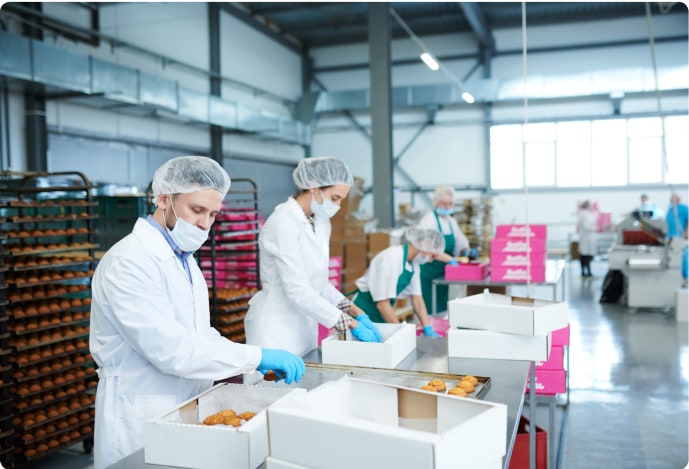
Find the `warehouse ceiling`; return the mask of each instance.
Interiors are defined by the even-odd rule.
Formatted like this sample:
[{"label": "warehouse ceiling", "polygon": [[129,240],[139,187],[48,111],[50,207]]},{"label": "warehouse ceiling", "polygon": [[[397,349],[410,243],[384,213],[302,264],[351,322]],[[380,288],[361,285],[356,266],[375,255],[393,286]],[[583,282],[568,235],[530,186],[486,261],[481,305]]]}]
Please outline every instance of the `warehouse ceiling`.
[{"label": "warehouse ceiling", "polygon": [[[248,18],[253,18],[256,24],[268,29],[300,48],[309,48],[348,44],[368,41],[368,2],[240,2],[225,5]],[[417,36],[472,32],[483,39],[489,36],[494,29],[522,27],[522,2],[390,2],[392,7]],[[570,22],[646,16],[646,2],[531,2],[526,4],[526,25],[555,25]],[[656,2],[650,4],[652,15],[671,13],[686,13],[686,6],[679,2]],[[392,21],[392,38],[408,37],[397,21]]]}]

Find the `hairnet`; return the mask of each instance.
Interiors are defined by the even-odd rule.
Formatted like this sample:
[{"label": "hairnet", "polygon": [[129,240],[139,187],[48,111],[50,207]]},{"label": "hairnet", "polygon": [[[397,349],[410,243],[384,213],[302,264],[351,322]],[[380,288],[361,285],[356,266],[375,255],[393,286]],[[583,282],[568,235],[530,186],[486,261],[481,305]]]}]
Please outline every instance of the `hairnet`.
[{"label": "hairnet", "polygon": [[208,189],[214,189],[220,192],[225,196],[231,184],[230,176],[219,163],[208,157],[196,156],[180,156],[167,161],[155,171],[152,183],[153,198],[155,204],[159,194],[167,194],[188,193]]},{"label": "hairnet", "polygon": [[444,197],[449,196],[454,203],[455,197],[455,193],[454,189],[450,186],[440,186],[435,189],[433,199],[433,203],[436,204]]},{"label": "hairnet", "polygon": [[343,161],[333,157],[318,157],[314,158],[306,158],[301,160],[296,168],[293,172],[293,179],[297,187],[304,190],[341,184],[347,185],[351,187],[353,184],[353,178],[349,169]]},{"label": "hairnet", "polygon": [[441,254],[444,250],[444,239],[442,235],[439,231],[431,229],[424,229],[413,227],[408,229],[407,229],[404,235],[405,239],[417,249],[424,252],[431,252],[435,254]]}]

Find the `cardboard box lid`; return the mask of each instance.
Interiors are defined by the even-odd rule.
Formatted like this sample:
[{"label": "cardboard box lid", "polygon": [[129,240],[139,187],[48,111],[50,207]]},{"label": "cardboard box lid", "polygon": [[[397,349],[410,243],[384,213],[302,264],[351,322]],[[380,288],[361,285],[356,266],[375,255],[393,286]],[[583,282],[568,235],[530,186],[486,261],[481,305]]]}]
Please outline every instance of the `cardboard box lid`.
[{"label": "cardboard box lid", "polygon": [[485,330],[534,336],[541,335],[568,326],[568,303],[544,300],[509,296],[485,291],[476,295],[449,301],[448,310],[450,325],[456,327]]},{"label": "cardboard box lid", "polygon": [[416,348],[416,325],[403,323],[399,324],[374,323],[381,334],[383,343],[360,342],[351,335],[351,331],[347,331],[347,341],[340,341],[336,334],[323,340],[321,344],[322,360],[323,364],[334,364],[385,368],[393,368]]}]

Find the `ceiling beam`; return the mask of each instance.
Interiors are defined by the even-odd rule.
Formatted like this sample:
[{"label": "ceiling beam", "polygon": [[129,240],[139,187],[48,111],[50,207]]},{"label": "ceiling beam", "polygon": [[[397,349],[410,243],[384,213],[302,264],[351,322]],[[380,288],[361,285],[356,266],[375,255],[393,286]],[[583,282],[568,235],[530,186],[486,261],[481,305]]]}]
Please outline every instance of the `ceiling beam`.
[{"label": "ceiling beam", "polygon": [[458,2],[464,14],[479,42],[482,46],[492,52],[495,50],[495,41],[491,31],[487,24],[484,16],[476,2]]}]

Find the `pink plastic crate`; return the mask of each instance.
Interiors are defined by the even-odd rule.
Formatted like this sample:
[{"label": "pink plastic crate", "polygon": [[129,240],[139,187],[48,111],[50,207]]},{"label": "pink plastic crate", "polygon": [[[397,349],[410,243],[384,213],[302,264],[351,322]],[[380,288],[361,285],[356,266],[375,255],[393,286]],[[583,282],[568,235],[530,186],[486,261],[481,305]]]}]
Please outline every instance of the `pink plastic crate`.
[{"label": "pink plastic crate", "polygon": [[525,253],[491,253],[491,265],[497,267],[504,267],[527,266],[527,260],[530,260],[530,265],[545,265],[546,255],[547,254],[543,253],[532,252],[531,254]]},{"label": "pink plastic crate", "polygon": [[552,342],[553,346],[568,346],[570,343],[570,325],[568,324],[565,328],[559,329],[552,332]]},{"label": "pink plastic crate", "polygon": [[538,266],[532,265],[528,271],[526,267],[497,267],[493,266],[491,270],[491,280],[495,282],[509,282],[520,283],[529,281],[538,283],[545,281],[545,265]]},{"label": "pink plastic crate", "polygon": [[[563,369],[538,369],[537,367],[536,371],[535,390],[536,394],[553,395],[567,392],[566,391],[566,371]],[[525,387],[525,392],[528,393],[530,384],[530,372],[527,378],[527,383]]]},{"label": "pink plastic crate", "polygon": [[490,244],[491,254],[524,253],[530,252],[533,253],[546,253],[546,239],[533,238],[529,239],[528,244],[526,238],[497,238],[492,240]]},{"label": "pink plastic crate", "polygon": [[453,266],[449,264],[445,266],[445,280],[482,280],[489,274],[491,264],[488,262],[480,261],[478,262],[472,262]]},{"label": "pink plastic crate", "polygon": [[564,361],[564,352],[562,346],[552,346],[549,359],[546,361],[540,361],[536,363],[537,370],[544,369],[554,369],[558,370],[563,369]]},{"label": "pink plastic crate", "polygon": [[527,234],[531,238],[546,239],[547,235],[547,226],[544,224],[509,224],[505,225],[497,225],[495,238],[526,238]]}]

